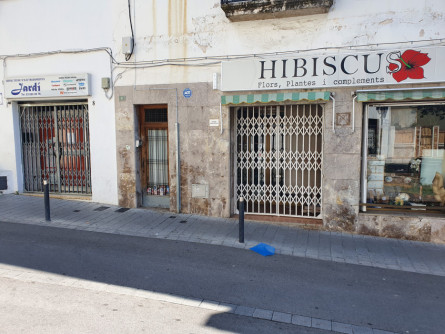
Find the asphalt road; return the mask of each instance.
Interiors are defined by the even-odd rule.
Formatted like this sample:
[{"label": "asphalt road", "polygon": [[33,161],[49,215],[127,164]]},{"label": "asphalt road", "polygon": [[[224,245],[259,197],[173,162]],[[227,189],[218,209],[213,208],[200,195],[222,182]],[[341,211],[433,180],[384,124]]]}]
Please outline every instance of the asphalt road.
[{"label": "asphalt road", "polygon": [[275,333],[292,334],[310,334],[331,333],[326,331],[231,314],[223,313],[195,307],[170,303],[134,296],[130,296],[108,291],[96,291],[74,287],[34,282],[23,282],[16,279],[0,278],[0,315],[1,333],[13,334],[18,333],[49,334],[55,333],[60,334],[97,334],[102,333],[111,334],[134,333],[165,334],[171,333],[212,334],[222,333],[265,334]]},{"label": "asphalt road", "polygon": [[[418,274],[280,255],[263,257],[251,251],[220,246],[89,232],[18,224],[0,223],[0,263],[35,269],[100,282],[201,299],[211,300],[302,315],[396,332],[413,333],[442,333],[445,326],[445,277]],[[219,319],[231,316],[222,314],[209,320],[208,327],[235,326],[236,323]]]}]

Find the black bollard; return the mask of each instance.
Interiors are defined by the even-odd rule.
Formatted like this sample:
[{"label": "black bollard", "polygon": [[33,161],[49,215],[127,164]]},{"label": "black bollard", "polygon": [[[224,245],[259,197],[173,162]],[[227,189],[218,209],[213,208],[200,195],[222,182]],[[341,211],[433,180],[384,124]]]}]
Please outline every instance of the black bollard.
[{"label": "black bollard", "polygon": [[47,180],[45,180],[43,181],[44,191],[44,197],[45,215],[45,220],[47,221],[51,221],[50,216],[50,210],[49,191],[49,185]]},{"label": "black bollard", "polygon": [[240,197],[239,204],[239,241],[240,243],[244,243],[244,198],[242,197]]}]

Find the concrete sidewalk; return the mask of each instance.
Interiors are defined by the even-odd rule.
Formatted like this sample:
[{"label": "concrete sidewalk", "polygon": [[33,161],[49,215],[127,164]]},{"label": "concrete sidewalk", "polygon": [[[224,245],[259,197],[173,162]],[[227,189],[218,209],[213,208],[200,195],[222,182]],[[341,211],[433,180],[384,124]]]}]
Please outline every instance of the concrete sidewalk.
[{"label": "concrete sidewalk", "polygon": [[0,221],[29,224],[144,237],[214,244],[247,249],[261,242],[274,246],[276,253],[280,254],[346,263],[426,274],[445,276],[445,245],[434,244],[332,232],[309,230],[296,226],[246,221],[245,228],[245,244],[238,243],[238,220],[232,219],[214,218],[188,214],[178,214],[145,209],[128,209],[86,201],[51,199],[51,222],[46,222],[42,197],[19,195],[0,195]]}]

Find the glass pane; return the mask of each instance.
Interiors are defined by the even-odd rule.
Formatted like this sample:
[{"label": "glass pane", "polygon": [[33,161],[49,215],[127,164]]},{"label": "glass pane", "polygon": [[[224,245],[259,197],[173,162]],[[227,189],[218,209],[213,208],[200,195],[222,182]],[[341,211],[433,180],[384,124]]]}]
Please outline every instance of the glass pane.
[{"label": "glass pane", "polygon": [[367,198],[367,203],[379,203],[412,207],[435,206],[445,206],[445,190],[443,186],[443,177],[445,173],[444,151],[445,147],[445,106],[439,105],[423,105],[421,106],[370,107],[368,117],[368,154],[367,177],[368,181]]},{"label": "glass pane", "polygon": [[144,110],[145,114],[145,122],[153,123],[162,122],[167,122],[167,109],[163,108],[165,109],[146,109]]},{"label": "glass pane", "polygon": [[149,168],[148,175],[148,193],[155,195],[166,195],[169,193],[168,180],[168,162],[167,139],[167,130],[148,130],[148,164]]}]

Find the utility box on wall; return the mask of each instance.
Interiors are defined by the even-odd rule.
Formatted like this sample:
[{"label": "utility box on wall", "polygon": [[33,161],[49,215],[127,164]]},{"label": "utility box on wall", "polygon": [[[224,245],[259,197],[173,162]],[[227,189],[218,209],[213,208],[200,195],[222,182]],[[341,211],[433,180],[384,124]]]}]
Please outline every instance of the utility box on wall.
[{"label": "utility box on wall", "polygon": [[208,198],[209,196],[209,186],[206,184],[192,184],[192,198]]}]

